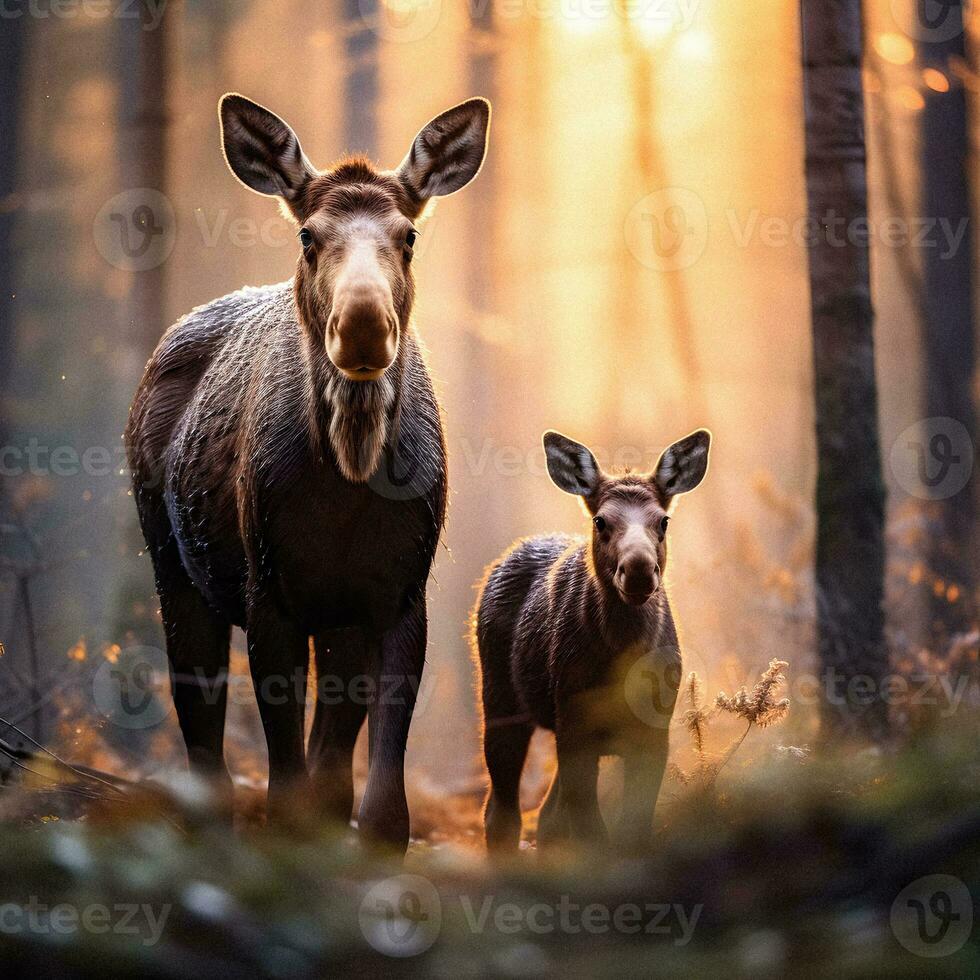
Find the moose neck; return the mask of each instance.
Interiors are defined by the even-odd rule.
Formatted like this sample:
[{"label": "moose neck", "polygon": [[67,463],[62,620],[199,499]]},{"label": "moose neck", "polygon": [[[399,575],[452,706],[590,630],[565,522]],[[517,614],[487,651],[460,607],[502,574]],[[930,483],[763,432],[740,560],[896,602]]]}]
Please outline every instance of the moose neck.
[{"label": "moose neck", "polygon": [[400,395],[405,343],[401,344],[394,362],[380,379],[373,381],[351,381],[330,360],[321,341],[304,332],[304,345],[310,380],[310,412],[313,438],[322,455],[331,454],[343,476],[352,482],[365,482],[376,472],[389,438],[393,416]]},{"label": "moose neck", "polygon": [[663,593],[662,588],[642,606],[630,606],[622,600],[611,583],[604,582],[598,574],[592,561],[590,548],[588,548],[588,599],[587,608],[600,636],[615,653],[625,647],[634,644],[655,633],[662,609]]}]

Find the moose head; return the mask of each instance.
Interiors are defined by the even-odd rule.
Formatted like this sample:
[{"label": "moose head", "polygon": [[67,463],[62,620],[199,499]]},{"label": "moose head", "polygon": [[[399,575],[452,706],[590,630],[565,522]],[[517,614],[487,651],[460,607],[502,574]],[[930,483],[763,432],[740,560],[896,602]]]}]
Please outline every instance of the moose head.
[{"label": "moose head", "polygon": [[482,98],[472,98],[436,116],[416,135],[403,161],[393,170],[378,170],[364,157],[347,158],[331,169],[319,171],[309,162],[293,129],[270,110],[237,94],[225,94],[219,105],[223,144],[227,165],[242,183],[260,194],[279,197],[299,226],[299,253],[294,293],[302,324],[345,378],[355,382],[378,381],[395,361],[403,331],[407,328],[415,296],[411,262],[419,230],[416,224],[430,199],[455,193],[477,176],[485,157],[490,118],[490,104]]}]

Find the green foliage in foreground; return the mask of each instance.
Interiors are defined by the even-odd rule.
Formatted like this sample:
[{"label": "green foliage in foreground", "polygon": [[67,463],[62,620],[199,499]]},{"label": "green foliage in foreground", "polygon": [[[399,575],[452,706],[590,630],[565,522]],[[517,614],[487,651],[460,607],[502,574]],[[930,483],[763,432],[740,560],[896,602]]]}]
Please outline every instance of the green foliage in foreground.
[{"label": "green foliage in foreground", "polygon": [[[167,820],[58,822],[0,826],[0,963],[53,976],[138,975],[151,977],[488,976],[717,976],[967,977],[980,971],[980,914],[970,930],[980,877],[980,768],[973,739],[935,737],[897,756],[853,755],[819,762],[756,764],[744,770],[724,796],[692,794],[669,807],[655,853],[635,860],[573,856],[545,864],[529,850],[507,867],[489,871],[480,852],[416,845],[405,864],[360,854],[348,839],[318,834],[288,837],[260,831],[238,837],[189,813],[189,832]],[[923,916],[924,933],[916,935],[916,916]]]}]

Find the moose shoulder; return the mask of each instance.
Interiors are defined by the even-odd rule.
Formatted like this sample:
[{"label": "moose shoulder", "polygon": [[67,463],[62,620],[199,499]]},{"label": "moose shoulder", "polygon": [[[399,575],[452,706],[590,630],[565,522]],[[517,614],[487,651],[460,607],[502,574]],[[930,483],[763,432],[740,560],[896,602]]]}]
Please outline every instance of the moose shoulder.
[{"label": "moose shoulder", "polygon": [[295,279],[276,286],[244,289],[195,310],[167,331],[147,366],[133,404],[126,436],[141,524],[154,565],[174,683],[176,709],[192,767],[228,786],[223,754],[225,694],[215,703],[202,695],[227,669],[231,625],[247,630],[250,665],[270,753],[270,804],[288,806],[311,778],[321,812],[347,821],[352,806],[351,753],[368,704],[317,702],[307,762],[303,723],[309,636],[313,636],[318,674],[344,682],[362,675],[406,678],[405,697],[371,702],[371,770],[359,817],[363,831],[404,847],[409,830],[403,780],[405,743],[426,647],[425,587],[444,519],[446,492],[445,449],[438,406],[410,319],[414,300],[412,254],[427,201],[460,189],[478,173],[485,155],[490,104],[473,98],[438,116],[419,132],[399,168],[383,172],[357,157],[321,173],[310,164],[293,130],[272,112],[238,95],[227,95],[220,106],[224,153],[232,172],[251,190],[280,197],[300,228]]}]

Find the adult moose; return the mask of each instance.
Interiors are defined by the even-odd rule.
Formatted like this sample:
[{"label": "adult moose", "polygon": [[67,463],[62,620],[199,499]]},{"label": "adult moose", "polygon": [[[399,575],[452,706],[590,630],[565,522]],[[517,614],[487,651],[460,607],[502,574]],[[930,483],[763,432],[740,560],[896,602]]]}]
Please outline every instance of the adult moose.
[{"label": "adult moose", "polygon": [[[141,525],[155,567],[178,717],[192,768],[231,790],[222,750],[231,625],[247,630],[249,661],[269,752],[269,809],[284,809],[309,788],[318,811],[347,822],[353,804],[351,761],[355,741],[366,714],[369,726],[369,778],[359,814],[361,832],[404,849],[410,833],[403,772],[407,736],[425,656],[427,629],[425,587],[443,524],[446,500],[445,448],[438,407],[412,325],[414,224],[430,199],[454,193],[474,178],[485,159],[490,103],[472,98],[436,117],[419,132],[399,168],[380,172],[365,159],[350,158],[322,173],[311,165],[292,129],[271,111],[235,93],[219,103],[224,151],[230,170],[252,191],[280,198],[301,229],[295,279],[278,285],[244,289],[196,309],[168,330],[150,359],[133,402],[126,437]],[[307,759],[304,743],[305,681],[312,635],[318,676],[331,678],[331,697],[318,697]],[[349,696],[363,675],[374,679],[373,696]],[[393,467],[409,475],[402,481],[389,479]]]}]

